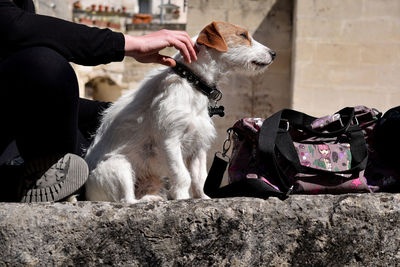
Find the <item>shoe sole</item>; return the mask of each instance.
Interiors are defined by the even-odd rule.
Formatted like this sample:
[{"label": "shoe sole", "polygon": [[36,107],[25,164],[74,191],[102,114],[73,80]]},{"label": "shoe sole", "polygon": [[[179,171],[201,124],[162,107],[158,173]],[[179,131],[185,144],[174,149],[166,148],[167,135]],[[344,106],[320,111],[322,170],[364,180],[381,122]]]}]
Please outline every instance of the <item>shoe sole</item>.
[{"label": "shoe sole", "polygon": [[72,154],[66,154],[63,158],[69,157],[64,160],[69,160],[69,166],[68,171],[64,180],[59,183],[54,184],[43,188],[33,189],[28,190],[26,194],[22,198],[22,202],[30,203],[33,202],[52,202],[61,200],[69,196],[75,192],[82,187],[85,183],[88,177],[89,172],[88,167],[84,159],[76,155]]}]

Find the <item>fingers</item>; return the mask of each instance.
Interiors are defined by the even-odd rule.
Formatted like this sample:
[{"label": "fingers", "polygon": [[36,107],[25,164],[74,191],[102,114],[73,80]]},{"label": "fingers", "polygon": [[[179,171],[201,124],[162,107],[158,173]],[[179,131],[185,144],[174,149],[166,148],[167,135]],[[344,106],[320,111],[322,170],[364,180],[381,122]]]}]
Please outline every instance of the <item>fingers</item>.
[{"label": "fingers", "polygon": [[196,61],[197,57],[195,49],[195,44],[194,42],[185,31],[170,31],[166,30],[165,32],[168,36],[168,41],[169,45],[174,47],[179,50],[184,59],[187,63],[191,63],[192,60]]},{"label": "fingers", "polygon": [[173,58],[166,56],[162,55],[158,55],[157,61],[161,64],[169,67],[174,67],[176,66],[176,62]]},{"label": "fingers", "polygon": [[170,42],[175,48],[179,50],[184,59],[187,63],[191,63],[191,56],[188,48],[185,44],[184,42],[175,40],[171,40]]},{"label": "fingers", "polygon": [[183,53],[186,55],[185,59],[189,64],[191,60],[197,61],[197,57],[195,49],[195,44],[193,40],[191,39],[187,33],[182,31],[183,32],[178,32],[182,34],[181,39],[180,39],[182,43],[184,43],[186,49],[188,49]]},{"label": "fingers", "polygon": [[156,54],[154,54],[142,57],[138,57],[135,59],[139,62],[144,63],[156,63],[164,65],[168,67],[175,67],[176,65],[176,61],[172,58],[168,56],[158,54],[157,52]]}]

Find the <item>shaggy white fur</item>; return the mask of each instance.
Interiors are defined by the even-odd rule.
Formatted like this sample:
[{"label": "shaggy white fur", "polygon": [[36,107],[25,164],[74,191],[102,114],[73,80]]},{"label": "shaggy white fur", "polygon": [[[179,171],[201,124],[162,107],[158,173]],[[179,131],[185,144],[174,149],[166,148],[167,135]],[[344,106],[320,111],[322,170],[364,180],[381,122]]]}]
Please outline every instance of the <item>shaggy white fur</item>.
[{"label": "shaggy white fur", "polygon": [[[86,196],[87,200],[128,202],[133,203],[138,201],[159,200],[164,199],[165,183],[164,177],[168,177],[170,185],[168,197],[173,199],[200,198],[208,198],[202,191],[207,174],[206,165],[206,154],[215,137],[216,133],[213,123],[208,113],[209,99],[185,79],[179,76],[170,68],[162,67],[152,72],[146,77],[137,90],[133,90],[120,97],[105,113],[93,143],[88,150],[86,158],[91,172],[86,185]],[[264,70],[273,60],[272,51],[249,37],[244,36],[243,32],[247,33],[245,29],[226,23],[220,22],[215,24],[220,28],[221,34],[228,47],[228,52],[222,52],[204,45],[196,44],[198,49],[198,60],[185,65],[210,85],[216,84],[229,73],[236,72],[254,74]],[[181,55],[177,54],[174,58],[179,62],[183,62]]]}]

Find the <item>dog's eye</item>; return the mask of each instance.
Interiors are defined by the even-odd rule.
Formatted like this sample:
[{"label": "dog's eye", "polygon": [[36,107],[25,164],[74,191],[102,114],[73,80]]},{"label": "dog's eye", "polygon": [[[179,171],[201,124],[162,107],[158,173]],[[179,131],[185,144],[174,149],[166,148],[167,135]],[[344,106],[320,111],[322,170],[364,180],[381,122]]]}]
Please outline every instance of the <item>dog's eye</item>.
[{"label": "dog's eye", "polygon": [[244,38],[244,39],[248,39],[248,37],[247,33],[240,33],[240,36]]}]

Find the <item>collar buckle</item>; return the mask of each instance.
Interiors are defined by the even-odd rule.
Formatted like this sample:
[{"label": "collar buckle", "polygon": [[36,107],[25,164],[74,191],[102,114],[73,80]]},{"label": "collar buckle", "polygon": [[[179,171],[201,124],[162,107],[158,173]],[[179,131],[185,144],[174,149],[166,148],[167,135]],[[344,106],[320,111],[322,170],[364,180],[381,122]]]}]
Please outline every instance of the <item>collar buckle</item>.
[{"label": "collar buckle", "polygon": [[216,88],[213,88],[213,89],[208,96],[211,99],[215,101],[217,101],[221,100],[222,96],[222,92]]}]

